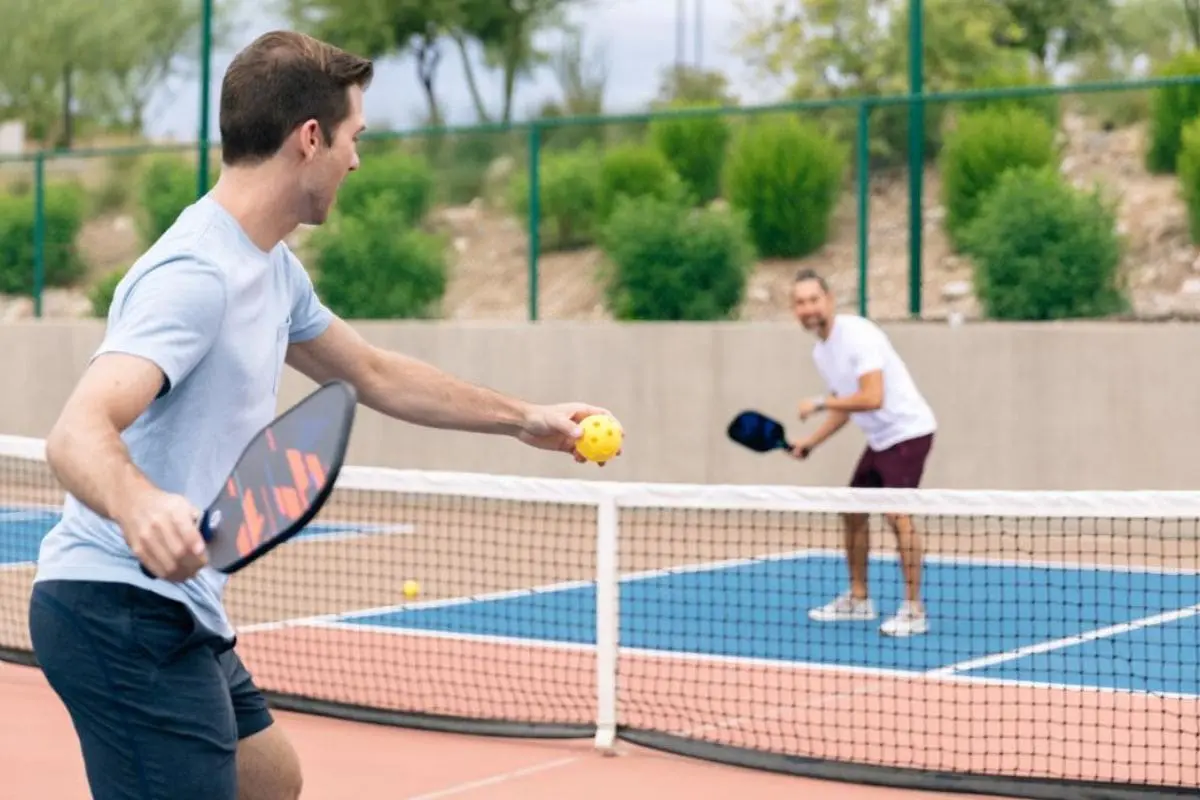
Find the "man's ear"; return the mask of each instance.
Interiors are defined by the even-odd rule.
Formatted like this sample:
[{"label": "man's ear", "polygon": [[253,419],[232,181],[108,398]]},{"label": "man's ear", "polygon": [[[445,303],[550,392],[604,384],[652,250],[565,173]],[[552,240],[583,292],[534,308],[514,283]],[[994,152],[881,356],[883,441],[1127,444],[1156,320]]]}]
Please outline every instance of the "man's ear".
[{"label": "man's ear", "polygon": [[291,137],[295,143],[303,160],[307,161],[313,159],[322,148],[324,143],[324,138],[318,121],[314,119],[309,119],[296,128]]}]

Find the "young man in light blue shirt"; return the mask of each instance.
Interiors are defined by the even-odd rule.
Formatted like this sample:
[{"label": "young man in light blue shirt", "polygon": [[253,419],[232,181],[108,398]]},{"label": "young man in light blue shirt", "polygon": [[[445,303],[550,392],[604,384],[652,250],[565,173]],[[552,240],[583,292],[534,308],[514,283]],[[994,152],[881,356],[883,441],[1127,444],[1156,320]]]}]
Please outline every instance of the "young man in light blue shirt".
[{"label": "young man in light blue shirt", "polygon": [[[200,509],[214,495],[248,440],[274,417],[284,362],[319,383],[337,377],[353,383],[363,404],[394,418],[426,426],[512,436],[531,446],[575,455],[579,419],[604,409],[582,404],[532,405],[456,379],[425,363],[373,347],[321,303],[304,269],[282,240],[300,224],[322,224],[344,178],[359,166],[355,143],[363,127],[363,93],[372,79],[372,63],[300,34],[276,32],[261,37],[237,55],[223,79],[220,108],[224,169],[213,191],[183,212],[170,230],[135,263],[115,292],[105,337],[46,440],[48,462],[68,493],[62,521],[44,539],[31,601],[30,628],[35,652],[50,683],[67,707],[79,736],[93,798],[100,800],[290,800],[300,794],[301,776],[296,756],[234,649],[234,632],[221,601],[226,577],[205,565],[205,547],[196,525]],[[139,560],[157,577],[143,575]]]}]

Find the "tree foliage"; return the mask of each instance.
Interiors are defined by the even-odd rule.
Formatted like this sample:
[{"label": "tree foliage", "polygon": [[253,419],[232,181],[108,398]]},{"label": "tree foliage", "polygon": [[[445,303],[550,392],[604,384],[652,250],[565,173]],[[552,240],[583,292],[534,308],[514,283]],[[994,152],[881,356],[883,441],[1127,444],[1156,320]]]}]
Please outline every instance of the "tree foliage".
[{"label": "tree foliage", "polygon": [[1004,31],[1001,41],[1006,45],[1027,50],[1047,70],[1078,55],[1101,47],[1114,34],[1114,0],[1001,0],[1014,24]]},{"label": "tree foliage", "polygon": [[407,53],[414,57],[418,79],[426,98],[428,118],[431,124],[441,124],[443,116],[435,87],[437,72],[443,57],[443,37],[450,32],[457,10],[457,0],[286,0],[288,18],[297,28],[319,38],[372,59]]},{"label": "tree foliage", "polygon": [[[79,119],[122,124],[140,132],[150,95],[167,80],[187,70],[199,54],[200,0],[124,0],[120,3],[80,3],[73,0],[0,0],[0,18],[5,20],[4,36],[0,38],[0,118],[23,118],[34,137],[62,146],[71,146]],[[227,33],[228,2],[217,6],[214,38],[219,45]]]},{"label": "tree foliage", "polygon": [[[459,55],[479,121],[511,121],[515,87],[536,67],[547,63],[551,55],[535,47],[535,36],[540,30],[563,23],[562,11],[582,0],[286,0],[289,19],[294,25],[328,41],[375,58],[410,53],[415,56],[418,77],[425,91],[431,123],[443,121],[435,87],[436,72],[443,56],[443,46],[452,43]],[[476,61],[502,72],[501,110],[497,116],[482,95],[476,73]]]}]

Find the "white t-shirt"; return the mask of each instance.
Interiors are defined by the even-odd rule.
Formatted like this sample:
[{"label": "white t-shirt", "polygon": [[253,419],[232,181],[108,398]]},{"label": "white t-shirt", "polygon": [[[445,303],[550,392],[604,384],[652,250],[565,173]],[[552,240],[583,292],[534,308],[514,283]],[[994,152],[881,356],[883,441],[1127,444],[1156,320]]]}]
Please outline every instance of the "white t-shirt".
[{"label": "white t-shirt", "polygon": [[840,398],[858,393],[860,375],[882,369],[883,377],[883,406],[875,411],[850,413],[851,418],[866,436],[868,445],[874,452],[884,450],[898,443],[934,432],[937,425],[932,409],[917,388],[906,366],[883,331],[875,323],[860,316],[841,314],[835,316],[831,332],[827,340],[818,340],[813,349],[813,358],[818,371],[832,393]]}]

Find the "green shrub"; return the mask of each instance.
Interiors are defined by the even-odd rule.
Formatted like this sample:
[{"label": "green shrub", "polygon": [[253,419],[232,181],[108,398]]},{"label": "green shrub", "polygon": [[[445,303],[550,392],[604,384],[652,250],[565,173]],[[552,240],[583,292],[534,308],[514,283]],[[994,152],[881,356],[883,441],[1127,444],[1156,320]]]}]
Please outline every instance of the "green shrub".
[{"label": "green shrub", "polygon": [[[171,227],[182,212],[197,200],[197,167],[177,155],[162,154],[152,157],[144,170],[140,183],[138,196],[142,212],[139,228],[145,243],[149,245],[156,241]],[[209,188],[216,183],[217,171],[210,169]]]},{"label": "green shrub", "polygon": [[1193,243],[1200,242],[1200,119],[1195,119],[1184,125],[1181,134],[1181,148],[1177,161],[1177,170],[1181,194],[1187,206],[1190,238]]},{"label": "green shrub", "polygon": [[943,203],[946,210],[946,229],[955,245],[962,247],[961,232],[973,220],[984,197],[1006,171],[1019,166],[1043,167],[1058,163],[1054,129],[1036,112],[1024,108],[1001,107],[965,114],[957,122],[956,128],[948,135],[940,157]]},{"label": "green shrub", "polygon": [[666,200],[651,196],[636,198],[621,198],[603,232],[602,243],[608,261],[605,290],[607,305],[616,319],[626,320],[706,321],[728,319],[735,314],[743,298],[747,280],[756,257],[743,213],[690,208],[681,197]]},{"label": "green shrub", "polygon": [[[971,101],[966,105],[966,109],[972,112],[996,109],[1023,109],[1031,111],[1039,115],[1053,128],[1057,128],[1060,117],[1060,98],[1055,94],[1035,96],[991,98]],[[976,73],[970,81],[969,89],[999,89],[1028,87],[1044,85],[1049,82],[1037,76],[1029,68],[996,66],[988,70]]]},{"label": "green shrub", "polygon": [[1019,167],[1006,172],[980,205],[978,216],[964,232],[964,239],[975,264],[975,291],[988,317],[1004,320],[1043,320],[1101,316],[1122,311],[1127,307],[1120,286],[1121,241],[1116,231],[1115,215],[1098,194],[1075,190],[1052,168]]},{"label": "green shrub", "polygon": [[[542,250],[548,251],[572,249],[591,244],[597,235],[600,176],[600,154],[593,145],[585,145],[576,151],[559,153],[543,153],[539,160],[539,238]],[[523,171],[510,183],[509,204],[513,212],[528,225],[531,212],[530,185],[528,171]]]},{"label": "green shrub", "polygon": [[[1174,172],[1181,142],[1181,132],[1184,125],[1200,113],[1200,83],[1157,88],[1151,94],[1150,121],[1148,135],[1149,141],[1146,156],[1147,169],[1158,174]],[[1190,51],[1181,54],[1165,64],[1157,73],[1160,77],[1200,75],[1200,52]]]},{"label": "green shrub", "polygon": [[317,275],[315,285],[324,302],[336,313],[350,319],[430,318],[437,315],[437,307],[447,287],[447,269],[444,243],[441,239],[397,223],[396,212],[388,198],[380,196],[371,201],[356,215],[337,214],[325,225],[315,231],[309,241],[314,257],[312,263]]},{"label": "green shrub", "polygon": [[613,147],[606,151],[601,161],[597,207],[598,219],[602,225],[609,217],[615,208],[618,198],[625,197],[653,196],[663,199],[676,196],[683,185],[664,155],[652,147],[638,144],[625,144]]},{"label": "green shrub", "polygon": [[336,204],[340,213],[347,216],[362,216],[377,198],[382,198],[393,210],[393,224],[413,224],[423,220],[433,203],[434,181],[432,170],[424,159],[401,152],[391,152],[362,159],[359,170],[350,174],[340,187]]},{"label": "green shrub", "polygon": [[[44,286],[67,286],[85,273],[85,265],[75,242],[83,224],[87,201],[86,192],[75,183],[50,183],[45,191],[44,267]],[[35,212],[33,195],[0,194],[0,292],[30,295],[34,288],[35,250]]]},{"label": "green shrub", "polygon": [[89,291],[88,296],[94,317],[107,318],[116,289],[128,270],[123,268],[111,272],[102,277]]},{"label": "green shrub", "polygon": [[728,120],[720,115],[700,117],[669,117],[655,119],[649,126],[649,136],[654,145],[665,157],[699,204],[706,204],[720,195],[720,182],[731,130]]},{"label": "green shrub", "polygon": [[742,129],[727,158],[724,175],[726,196],[732,206],[746,212],[757,251],[765,257],[801,257],[819,249],[828,239],[831,216],[839,196],[847,156],[842,146],[810,124],[788,116],[755,120]]}]

